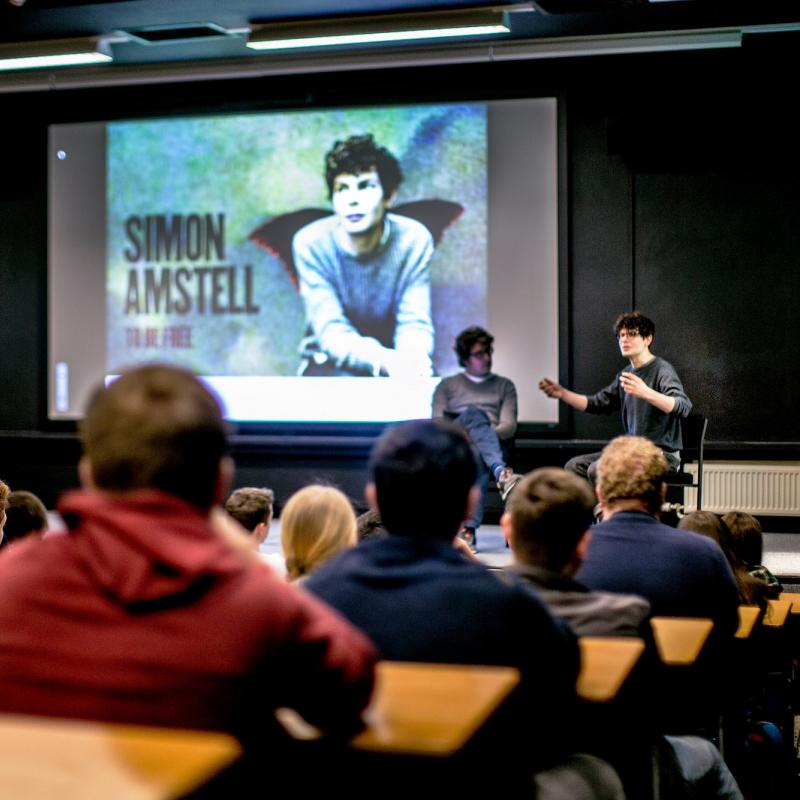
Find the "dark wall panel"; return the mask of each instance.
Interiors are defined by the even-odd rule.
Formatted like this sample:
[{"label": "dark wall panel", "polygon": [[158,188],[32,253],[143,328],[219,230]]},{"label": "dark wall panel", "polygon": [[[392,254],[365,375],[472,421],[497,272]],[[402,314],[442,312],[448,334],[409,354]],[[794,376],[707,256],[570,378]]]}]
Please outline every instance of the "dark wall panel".
[{"label": "dark wall panel", "polygon": [[0,387],[0,429],[37,429],[41,420],[42,361],[45,345],[45,254],[46,250],[45,143],[41,126],[31,125],[25,116],[17,116],[6,106],[3,112],[4,123],[0,136]]},{"label": "dark wall panel", "polygon": [[[632,276],[630,171],[618,155],[610,154],[604,104],[579,96],[569,103],[570,232],[571,236],[569,309],[571,324],[570,351],[573,373],[569,376],[570,388],[583,393],[592,393],[606,386],[624,365],[612,332],[613,321],[620,312],[630,309]],[[619,415],[600,417],[574,413],[574,435],[581,439],[609,438],[622,432]]]},{"label": "dark wall panel", "polygon": [[720,174],[696,173],[641,176],[637,181],[637,286],[642,304],[654,307],[668,332],[663,347],[670,351],[696,406],[711,418],[709,434],[712,439],[773,441],[800,440],[800,417],[797,413],[796,393],[800,360],[800,320],[795,309],[800,292],[800,205],[796,202],[798,170],[765,170]]},{"label": "dark wall panel", "polygon": [[[0,474],[53,498],[61,486],[74,484],[77,447],[41,435],[49,427],[44,418],[46,327],[46,124],[109,116],[240,111],[252,108],[454,99],[559,92],[566,107],[568,374],[561,376],[573,389],[590,392],[605,386],[623,364],[610,328],[618,312],[637,306],[655,318],[658,330],[654,350],[675,364],[698,408],[711,416],[710,439],[724,443],[727,458],[793,457],[777,442],[800,442],[800,423],[795,409],[800,341],[795,305],[800,294],[800,204],[797,200],[800,137],[790,99],[775,76],[795,74],[797,57],[712,52],[691,54],[667,54],[371,72],[354,75],[307,76],[173,86],[129,87],[3,97],[3,119],[15,121],[0,132],[0,338],[0,429],[17,433],[0,439]],[[238,454],[240,483],[274,483],[286,492],[308,480],[332,475],[354,497],[361,493],[368,447],[355,455],[333,442],[322,455],[298,450],[293,458],[273,442]],[[620,432],[620,419],[573,415],[565,439],[604,440]],[[563,463],[581,444],[551,441],[539,452],[536,442],[523,443],[521,464]]]}]

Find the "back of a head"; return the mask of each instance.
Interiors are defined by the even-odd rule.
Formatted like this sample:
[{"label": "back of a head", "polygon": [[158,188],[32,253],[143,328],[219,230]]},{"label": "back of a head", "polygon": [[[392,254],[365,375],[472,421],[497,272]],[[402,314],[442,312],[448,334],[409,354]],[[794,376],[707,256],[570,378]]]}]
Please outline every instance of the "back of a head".
[{"label": "back of a head", "polygon": [[7,501],[5,526],[3,530],[4,538],[8,543],[25,538],[30,535],[45,533],[48,527],[48,520],[46,508],[39,498],[31,492],[20,490],[9,493]]},{"label": "back of a head", "polygon": [[430,539],[450,539],[455,535],[464,519],[470,490],[476,481],[477,469],[471,444],[463,430],[449,421],[437,419],[405,422],[388,428],[375,444],[370,461],[370,471],[375,487],[379,512],[388,531],[393,534]]},{"label": "back of a head", "polygon": [[762,604],[765,596],[766,588],[765,584],[748,574],[743,562],[733,547],[732,538],[729,528],[723,519],[714,513],[706,511],[694,511],[684,516],[679,522],[677,527],[682,530],[691,531],[705,536],[715,541],[720,547],[730,566],[739,590],[742,601],[749,604],[757,603]]},{"label": "back of a head", "polygon": [[712,512],[700,510],[691,512],[682,517],[678,523],[678,529],[695,532],[714,540],[726,553],[731,550],[730,543],[730,532],[721,518]]},{"label": "back of a head", "polygon": [[357,537],[359,541],[370,538],[385,536],[387,532],[379,512],[375,509],[369,509],[357,517]]},{"label": "back of a head", "polygon": [[340,490],[327,486],[313,485],[304,488],[294,494],[285,505],[280,518],[282,547],[286,560],[287,574],[293,579],[306,575],[339,552],[356,544],[356,517],[349,500]]},{"label": "back of a head", "polygon": [[272,490],[267,488],[245,487],[234,491],[226,501],[224,505],[224,510],[243,527],[252,533],[259,524],[268,523],[272,517],[274,494]]},{"label": "back of a head", "polygon": [[732,545],[732,537],[727,525],[719,515],[703,510],[690,512],[680,519],[677,525],[678,529],[694,532],[712,539],[718,544],[734,571],[741,569],[743,565]]},{"label": "back of a head", "polygon": [[660,448],[647,439],[636,436],[620,436],[611,441],[603,451],[597,465],[597,486],[606,507],[610,508],[629,499],[643,502],[651,513],[656,513],[661,507],[663,481],[667,468],[667,462]]},{"label": "back of a head", "polygon": [[176,496],[204,510],[214,503],[220,462],[226,447],[225,428],[219,403],[212,393],[188,370],[168,365],[146,365],[125,372],[108,386],[97,390],[90,400],[81,427],[81,432],[85,453],[91,465],[92,480],[98,489],[116,492],[125,492],[145,488],[155,488]]},{"label": "back of a head", "polygon": [[587,482],[573,473],[557,468],[541,468],[527,475],[516,487],[509,501],[508,510],[511,516],[513,533],[512,544],[515,555],[520,562],[542,566],[558,572],[567,564],[581,538],[593,521],[594,498]]},{"label": "back of a head", "polygon": [[760,565],[763,558],[763,534],[762,527],[758,519],[748,513],[737,511],[733,511],[726,514],[723,518],[731,534],[731,545],[742,562],[750,566]]}]

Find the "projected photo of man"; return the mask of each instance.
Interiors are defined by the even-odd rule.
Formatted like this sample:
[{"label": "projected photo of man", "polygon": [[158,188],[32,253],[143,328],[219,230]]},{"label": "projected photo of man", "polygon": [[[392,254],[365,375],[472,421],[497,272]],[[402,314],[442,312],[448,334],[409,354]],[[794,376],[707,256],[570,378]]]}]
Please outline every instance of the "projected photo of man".
[{"label": "projected photo of man", "polygon": [[251,234],[251,238],[284,261],[303,301],[308,325],[307,335],[301,342],[298,374],[308,376],[356,376],[425,377],[433,374],[434,328],[431,311],[430,260],[445,228],[460,215],[464,207],[448,200],[424,199],[392,207],[403,176],[399,160],[368,133],[336,141],[324,158],[324,176],[333,211],[308,208],[277,216]]},{"label": "projected photo of man", "polygon": [[400,376],[432,374],[434,331],[431,316],[429,263],[433,253],[433,239],[427,227],[412,218],[388,212],[403,176],[399,162],[387,149],[376,144],[371,133],[336,142],[325,158],[325,177],[334,213],[302,227],[293,238],[293,253],[302,297],[312,335],[304,341],[305,374],[352,374]]}]

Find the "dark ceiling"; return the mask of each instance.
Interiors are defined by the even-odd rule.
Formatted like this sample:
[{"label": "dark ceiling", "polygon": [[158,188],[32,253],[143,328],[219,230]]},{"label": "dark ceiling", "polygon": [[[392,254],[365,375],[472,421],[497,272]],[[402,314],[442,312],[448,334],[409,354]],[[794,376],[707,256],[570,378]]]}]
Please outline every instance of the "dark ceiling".
[{"label": "dark ceiling", "polygon": [[[170,40],[156,44],[123,41],[113,45],[115,65],[222,59],[269,59],[244,48],[246,28],[253,25],[294,20],[315,20],[338,16],[405,12],[422,15],[436,11],[488,7],[485,0],[305,0],[80,0],[0,0],[0,44],[4,50],[18,43],[71,37],[109,36],[147,26],[186,26],[210,23],[239,33],[198,39],[190,42]],[[800,17],[798,3],[781,0],[722,0],[541,0],[517,4],[508,16],[512,33],[504,41],[531,42],[569,37],[600,36],[694,29],[746,28],[756,26],[792,26]]]},{"label": "dark ceiling", "polygon": [[[492,5],[485,0],[107,0],[30,0],[17,7],[12,0],[0,0],[0,41],[11,42],[67,37],[110,34],[116,30],[155,25],[176,25],[209,22],[228,28],[238,28],[254,23],[295,19],[316,19],[334,16],[406,12],[420,13],[461,8],[485,8]],[[723,1],[683,0],[652,2],[645,0],[539,0],[539,2],[516,4],[534,6],[534,14],[512,15],[523,36],[556,36],[629,31],[772,24],[792,21],[800,16],[797,3],[778,0]]]}]

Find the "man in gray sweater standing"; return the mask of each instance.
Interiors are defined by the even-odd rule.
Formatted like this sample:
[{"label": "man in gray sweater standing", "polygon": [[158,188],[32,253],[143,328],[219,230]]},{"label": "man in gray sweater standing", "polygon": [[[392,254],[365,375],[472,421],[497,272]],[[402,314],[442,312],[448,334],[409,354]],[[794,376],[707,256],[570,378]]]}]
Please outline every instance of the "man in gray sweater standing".
[{"label": "man in gray sweater standing", "polygon": [[452,419],[467,431],[480,457],[477,485],[481,490],[480,498],[470,518],[466,520],[459,534],[474,551],[476,544],[476,530],[481,524],[487,488],[491,474],[500,489],[502,500],[506,499],[520,478],[507,465],[502,443],[512,441],[517,425],[517,395],[515,386],[510,379],[491,373],[494,336],[481,327],[471,327],[461,332],[456,339],[455,350],[463,371],[442,380],[436,388],[433,398],[432,416]]},{"label": "man in gray sweater standing", "polygon": [[[544,377],[538,386],[547,396],[561,400],[577,410],[598,414],[610,414],[617,410],[621,411],[624,434],[645,437],[661,448],[671,469],[678,469],[682,442],[680,420],[690,413],[692,405],[673,366],[650,351],[655,332],[654,322],[637,310],[619,315],[614,326],[621,354],[630,361],[608,386],[593,395],[578,394],[563,387],[555,381]],[[594,486],[596,479],[596,462],[602,453],[597,452],[576,457],[567,462],[565,468],[589,479]]]}]

